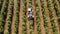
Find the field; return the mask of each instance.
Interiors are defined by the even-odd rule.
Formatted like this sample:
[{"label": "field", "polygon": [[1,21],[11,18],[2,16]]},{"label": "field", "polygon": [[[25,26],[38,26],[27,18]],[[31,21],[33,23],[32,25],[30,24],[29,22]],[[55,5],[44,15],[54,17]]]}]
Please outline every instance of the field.
[{"label": "field", "polygon": [[[0,34],[60,34],[60,0],[0,0]],[[29,20],[28,17],[28,8],[32,8],[34,17],[34,20]]]}]

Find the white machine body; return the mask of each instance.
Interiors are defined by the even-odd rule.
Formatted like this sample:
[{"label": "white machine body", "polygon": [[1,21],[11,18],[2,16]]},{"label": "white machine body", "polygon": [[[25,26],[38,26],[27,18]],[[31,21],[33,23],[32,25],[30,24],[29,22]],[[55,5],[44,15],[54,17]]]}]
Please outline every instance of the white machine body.
[{"label": "white machine body", "polygon": [[30,8],[28,8],[28,17],[29,19],[33,19],[34,18],[32,9]]}]

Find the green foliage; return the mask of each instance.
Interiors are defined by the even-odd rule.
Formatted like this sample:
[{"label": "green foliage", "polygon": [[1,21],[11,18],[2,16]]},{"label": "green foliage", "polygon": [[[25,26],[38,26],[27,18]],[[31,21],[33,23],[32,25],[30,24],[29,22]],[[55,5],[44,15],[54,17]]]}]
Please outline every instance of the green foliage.
[{"label": "green foliage", "polygon": [[[53,30],[54,34],[58,34],[57,27],[56,29],[56,24],[54,16],[52,7],[51,2],[51,0],[47,0],[48,4],[48,7],[50,14],[52,25]],[[55,0],[55,1],[56,1],[57,0]]]},{"label": "green foliage", "polygon": [[13,8],[13,4],[14,6],[13,1],[14,0],[11,0],[10,2],[9,11],[8,9],[9,12],[7,20],[8,26],[7,24],[8,28],[7,26],[7,32],[5,32],[6,34],[10,33],[11,26],[12,20]]},{"label": "green foliage", "polygon": [[6,15],[6,11],[8,4],[8,0],[4,0],[3,4],[0,15],[0,33],[2,34],[4,29],[4,22]]},{"label": "green foliage", "polygon": [[19,18],[19,7],[18,0],[16,2],[16,7],[15,5],[16,9],[15,16],[14,27],[15,31],[14,29],[15,34],[19,33],[18,32],[18,28]]},{"label": "green foliage", "polygon": [[[57,12],[58,18],[59,21],[60,17],[60,9],[59,5],[58,0],[54,0],[53,4],[54,2],[54,7]],[[59,24],[60,26],[60,21]]]},{"label": "green foliage", "polygon": [[30,28],[29,26],[30,30],[30,34],[31,34],[35,33],[33,32],[34,28],[33,20],[30,20],[29,23]]},{"label": "green foliage", "polygon": [[[13,13],[13,10],[14,6],[13,8],[14,4],[14,0],[9,0],[11,1],[5,0],[3,1],[3,5],[2,2],[2,0],[0,0],[0,12],[1,10],[0,15],[0,34],[2,34],[4,31],[4,26],[6,17],[6,13],[8,6],[8,1],[10,3],[9,8],[9,10],[7,11],[9,11],[7,19],[7,24],[8,22],[7,27],[7,31],[3,34],[10,34],[11,30],[11,26]],[[56,34],[58,34],[58,32],[55,19],[54,17],[53,10],[51,3],[52,3],[51,0],[47,0],[48,8],[50,15],[51,20],[53,29],[53,33]],[[14,33],[17,34],[18,32],[18,28],[19,18],[19,14],[20,4],[20,0],[15,1],[17,2],[16,5],[15,9],[16,8],[15,16],[14,27]],[[44,2],[46,1],[42,0],[39,0],[41,1],[41,5],[42,9],[44,22],[44,26],[46,30],[46,34],[51,34],[48,32],[50,32],[48,28],[48,22],[46,14],[46,7]],[[22,34],[26,34],[26,0],[24,0],[23,4],[24,2],[23,11],[22,24]],[[40,22],[40,18],[39,13],[38,4],[37,0],[35,0],[36,14],[36,16],[37,20],[36,18],[37,23],[36,21],[37,25],[36,23],[37,27],[38,34],[41,34],[41,29]],[[57,0],[53,0],[55,10],[57,11],[58,21],[60,25],[60,9],[58,5],[59,5],[58,1]],[[32,20],[29,21],[29,27],[30,25],[29,29],[30,27],[30,34],[31,34],[35,33],[33,32],[34,28],[33,29],[34,25]],[[32,0],[29,0],[29,8],[32,8]]]},{"label": "green foliage", "polygon": [[36,19],[37,17],[36,21],[38,22],[36,22],[38,34],[41,34],[41,30],[40,21],[40,14],[38,5],[38,1],[36,0],[35,0],[35,4],[36,10]]},{"label": "green foliage", "polygon": [[23,11],[22,22],[22,34],[26,34],[26,1],[26,0],[22,2],[24,2]]},{"label": "green foliage", "polygon": [[0,0],[0,12],[1,10],[2,4],[2,0]]},{"label": "green foliage", "polygon": [[48,26],[48,22],[46,12],[46,7],[44,2],[46,1],[42,0],[41,0],[41,4],[43,13],[44,25],[44,26],[46,30],[46,34],[50,34],[49,31]]},{"label": "green foliage", "polygon": [[[29,20],[29,22],[30,34],[34,34],[33,29],[34,31],[34,25],[33,20]],[[30,9],[31,7],[32,9],[32,0],[29,0],[29,5],[28,3]]]},{"label": "green foliage", "polygon": [[0,0],[0,4],[1,6],[1,1],[3,0]]},{"label": "green foliage", "polygon": [[9,32],[7,30],[5,34],[9,34]]},{"label": "green foliage", "polygon": [[31,7],[32,9],[32,0],[29,0],[29,5],[28,3],[30,9]]}]

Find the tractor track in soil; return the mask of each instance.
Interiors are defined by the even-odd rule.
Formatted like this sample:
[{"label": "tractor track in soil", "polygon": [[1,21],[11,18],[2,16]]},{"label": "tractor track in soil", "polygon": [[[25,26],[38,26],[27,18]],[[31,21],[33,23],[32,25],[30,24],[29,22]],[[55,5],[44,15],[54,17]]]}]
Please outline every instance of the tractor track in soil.
[{"label": "tractor track in soil", "polygon": [[6,17],[4,27],[4,33],[5,34],[5,32],[8,30],[6,30],[8,26],[7,25],[7,20],[9,12],[9,5],[10,7],[9,3],[11,2],[8,2],[8,7]]},{"label": "tractor track in soil", "polygon": [[19,18],[19,25],[18,34],[22,34],[23,33],[22,30],[22,20],[23,8],[22,9],[23,5],[23,0],[20,0],[20,7]]},{"label": "tractor track in soil", "polygon": [[47,17],[49,23],[48,24],[49,28],[48,26],[50,33],[51,34],[53,34],[52,27],[51,25],[53,24],[49,21],[51,21],[49,14],[50,15],[47,5],[47,1],[45,0],[46,11]]},{"label": "tractor track in soil", "polygon": [[15,34],[14,31],[14,24],[15,16],[16,6],[15,8],[16,4],[16,0],[14,0],[14,4],[13,13],[12,19],[11,30],[11,34]]},{"label": "tractor track in soil", "polygon": [[43,34],[45,34],[44,22],[43,17],[42,11],[41,8],[42,10],[41,6],[41,2],[42,1],[38,0],[38,4],[40,13],[40,20],[41,32]]},{"label": "tractor track in soil", "polygon": [[34,34],[38,34],[37,31],[36,19],[36,15],[35,6],[35,2],[36,1],[32,0],[32,7],[34,15]]},{"label": "tractor track in soil", "polygon": [[30,34],[29,26],[28,15],[28,6],[29,2],[30,1],[26,0],[26,34]]},{"label": "tractor track in soil", "polygon": [[[56,12],[54,8],[54,3],[52,3],[53,12],[56,23],[57,28],[58,32],[58,34],[60,34],[59,31],[58,19]],[[53,2],[55,0],[51,1]]]}]

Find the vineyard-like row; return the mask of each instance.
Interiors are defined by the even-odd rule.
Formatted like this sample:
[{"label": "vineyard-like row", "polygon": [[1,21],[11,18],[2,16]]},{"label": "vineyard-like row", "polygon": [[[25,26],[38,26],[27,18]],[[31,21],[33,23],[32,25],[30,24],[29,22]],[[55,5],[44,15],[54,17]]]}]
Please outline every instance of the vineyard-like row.
[{"label": "vineyard-like row", "polygon": [[[0,0],[0,34],[60,34],[59,31],[60,33],[60,0]],[[28,8],[32,8],[34,19],[33,20],[29,20],[28,17]]]}]

